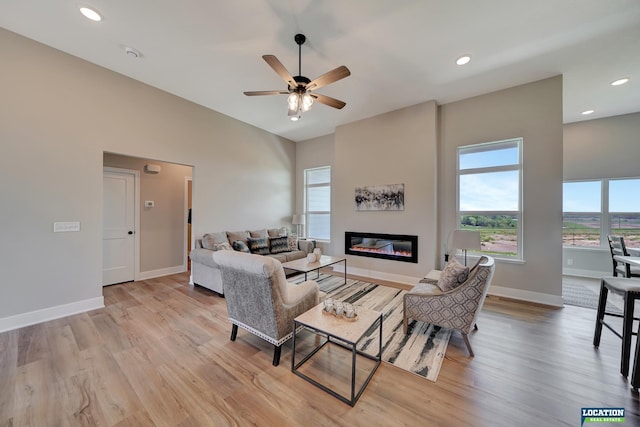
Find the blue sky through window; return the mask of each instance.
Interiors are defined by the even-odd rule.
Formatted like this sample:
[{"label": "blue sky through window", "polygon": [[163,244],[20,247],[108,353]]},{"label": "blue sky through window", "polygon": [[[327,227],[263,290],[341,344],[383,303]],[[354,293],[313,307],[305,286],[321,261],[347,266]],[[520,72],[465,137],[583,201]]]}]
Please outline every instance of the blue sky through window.
[{"label": "blue sky through window", "polygon": [[[585,181],[583,182],[565,182],[563,185],[563,212],[601,212],[601,181]],[[640,212],[640,179],[626,179],[622,180],[609,180],[609,212]]]},{"label": "blue sky through window", "polygon": [[518,154],[518,146],[501,149],[494,149],[486,151],[475,151],[465,152],[465,150],[461,150],[460,158],[460,170],[511,165],[515,165],[519,163]]},{"label": "blue sky through window", "polygon": [[504,171],[498,172],[460,175],[460,211],[518,211],[519,179],[519,171]]}]

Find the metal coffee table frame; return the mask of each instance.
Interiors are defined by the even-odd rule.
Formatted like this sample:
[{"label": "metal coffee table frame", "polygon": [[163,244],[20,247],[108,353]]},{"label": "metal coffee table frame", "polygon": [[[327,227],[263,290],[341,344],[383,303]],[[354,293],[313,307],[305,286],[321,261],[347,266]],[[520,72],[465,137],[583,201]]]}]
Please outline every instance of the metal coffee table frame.
[{"label": "metal coffee table frame", "polygon": [[[381,362],[382,348],[382,325],[383,317],[381,312],[376,319],[372,322],[364,333],[355,341],[351,341],[323,330],[313,325],[304,323],[294,319],[293,324],[291,368],[293,373],[318,387],[333,396],[353,407],[361,395],[373,376]],[[310,359],[327,344],[334,344],[347,350],[352,353],[351,379],[350,389],[351,391],[349,398],[342,395],[306,375],[298,370],[302,365]],[[317,334],[326,338],[322,343],[318,345],[298,363],[295,362],[296,350],[296,337],[297,331],[302,327],[309,330]],[[379,336],[379,346],[377,356],[372,356],[356,349],[357,345],[365,335],[367,331],[371,330],[378,322]],[[356,393],[355,387],[356,373],[356,359],[357,355],[367,358],[376,362],[365,381]]]}]

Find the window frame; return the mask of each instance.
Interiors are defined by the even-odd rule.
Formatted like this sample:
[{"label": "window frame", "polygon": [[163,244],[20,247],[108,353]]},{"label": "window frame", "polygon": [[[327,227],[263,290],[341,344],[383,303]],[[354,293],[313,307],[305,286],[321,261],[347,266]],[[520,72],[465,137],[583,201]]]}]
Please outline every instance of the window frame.
[{"label": "window frame", "polygon": [[616,215],[625,215],[640,214],[640,212],[610,212],[610,182],[614,181],[635,180],[640,179],[640,177],[617,177],[613,178],[587,179],[563,180],[563,184],[568,183],[595,182],[600,182],[600,191],[601,205],[600,212],[582,212],[564,211],[564,193],[563,196],[563,209],[562,214],[564,223],[564,214],[575,215],[579,214],[584,215],[600,215],[600,237],[599,246],[565,245],[563,240],[563,248],[586,250],[593,250],[602,249],[609,250],[607,236],[611,234],[616,234],[612,230],[611,223],[612,217]]},{"label": "window frame", "polygon": [[[308,190],[311,188],[315,188],[328,187],[329,191],[329,206],[331,206],[331,192],[332,188],[331,165],[323,166],[304,169],[303,173],[304,187],[304,211],[303,213],[305,218],[304,233],[305,238],[323,242],[330,243],[331,235],[331,208],[327,211],[313,211],[309,210],[309,201]],[[310,226],[310,215],[329,215],[329,235],[327,239],[315,236],[311,236],[309,232]],[[308,184],[308,172],[322,170],[329,170],[329,183]]]},{"label": "window frame", "polygon": [[[456,227],[461,229],[461,219],[463,215],[481,215],[485,216],[502,215],[515,216],[517,223],[516,235],[517,241],[516,249],[517,253],[514,256],[485,252],[498,260],[517,261],[524,261],[523,242],[523,217],[524,219],[523,206],[523,137],[515,137],[507,139],[460,146],[457,147],[456,154]],[[483,210],[461,210],[460,204],[461,192],[461,176],[466,175],[488,173],[503,172],[506,171],[518,171],[518,197],[516,210],[497,210],[493,211]],[[510,143],[515,143],[518,150],[517,163],[506,165],[480,167],[464,169],[460,168],[460,159],[462,151],[467,151],[472,148],[476,148],[482,151],[491,151],[491,146],[495,146],[494,150],[498,150]],[[472,254],[482,254],[486,251],[481,250],[479,251],[472,251]]]}]

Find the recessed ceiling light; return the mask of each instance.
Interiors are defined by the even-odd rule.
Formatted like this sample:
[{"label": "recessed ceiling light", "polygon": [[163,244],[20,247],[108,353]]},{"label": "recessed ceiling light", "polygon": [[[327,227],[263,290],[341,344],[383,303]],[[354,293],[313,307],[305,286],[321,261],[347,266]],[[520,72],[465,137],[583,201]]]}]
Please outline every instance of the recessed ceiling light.
[{"label": "recessed ceiling light", "polygon": [[457,59],[456,62],[457,65],[464,65],[470,62],[471,56],[467,55],[466,55]]},{"label": "recessed ceiling light", "polygon": [[586,110],[581,113],[583,115],[588,115],[594,113],[594,110]]},{"label": "recessed ceiling light", "polygon": [[622,85],[628,82],[629,80],[629,78],[623,78],[616,80],[612,82],[611,83],[612,86],[617,86]]},{"label": "recessed ceiling light", "polygon": [[87,18],[93,21],[101,21],[102,19],[101,15],[97,12],[94,10],[87,7],[80,7],[80,12]]}]

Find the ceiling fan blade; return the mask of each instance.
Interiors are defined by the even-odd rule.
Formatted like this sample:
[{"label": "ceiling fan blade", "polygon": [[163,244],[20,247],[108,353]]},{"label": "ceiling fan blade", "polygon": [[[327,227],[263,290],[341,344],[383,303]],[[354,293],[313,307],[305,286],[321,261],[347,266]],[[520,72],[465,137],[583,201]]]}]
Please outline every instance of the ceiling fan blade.
[{"label": "ceiling fan blade", "polygon": [[289,94],[289,92],[287,91],[272,90],[270,91],[248,91],[243,93],[247,96],[255,96],[270,95]]},{"label": "ceiling fan blade", "polygon": [[341,66],[337,68],[328,72],[313,80],[305,86],[307,90],[314,90],[322,87],[332,83],[349,76],[351,74],[349,69],[345,66]]},{"label": "ceiling fan blade", "polygon": [[271,67],[290,87],[295,88],[299,85],[278,59],[273,55],[263,55],[262,57]]},{"label": "ceiling fan blade", "polygon": [[310,93],[308,94],[319,102],[325,105],[338,109],[341,109],[347,104],[344,102],[331,97],[314,93]]}]

